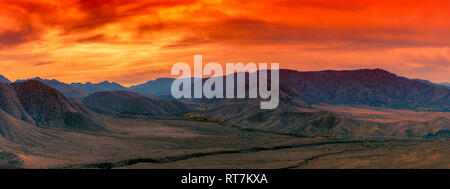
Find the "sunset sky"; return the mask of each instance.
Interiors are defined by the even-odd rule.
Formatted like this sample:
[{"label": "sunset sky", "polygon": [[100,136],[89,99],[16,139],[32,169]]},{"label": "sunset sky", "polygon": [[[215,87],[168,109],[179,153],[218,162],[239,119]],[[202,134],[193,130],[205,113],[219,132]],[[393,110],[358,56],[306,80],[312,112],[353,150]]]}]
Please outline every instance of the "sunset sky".
[{"label": "sunset sky", "polygon": [[382,68],[402,76],[425,79],[435,82],[450,82],[450,0],[302,0],[270,0],[265,1],[235,0],[170,0],[166,1],[144,0],[0,0],[0,74],[12,80],[36,77],[55,79],[65,82],[97,82],[105,80],[114,81],[126,85],[130,85],[162,77],[170,77],[171,66],[179,61],[193,64],[193,54],[203,54],[204,63],[213,61],[218,63],[237,62],[279,62],[280,67],[302,71],[336,69]]}]

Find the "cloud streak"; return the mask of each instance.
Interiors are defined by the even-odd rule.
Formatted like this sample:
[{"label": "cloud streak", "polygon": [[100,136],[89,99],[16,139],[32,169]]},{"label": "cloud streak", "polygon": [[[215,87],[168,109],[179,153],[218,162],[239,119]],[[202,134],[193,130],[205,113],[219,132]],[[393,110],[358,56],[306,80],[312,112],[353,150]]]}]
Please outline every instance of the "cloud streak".
[{"label": "cloud streak", "polygon": [[450,16],[450,2],[446,0],[424,1],[398,0],[394,1],[382,0],[278,0],[262,1],[240,0],[215,1],[192,0],[141,1],[137,0],[2,0],[0,4],[0,53],[0,73],[14,79],[45,75],[69,82],[76,81],[94,81],[114,78],[118,81],[131,84],[147,80],[143,73],[149,74],[148,79],[169,75],[162,70],[167,70],[177,61],[191,62],[192,54],[203,53],[210,61],[221,62],[239,60],[244,61],[278,61],[283,68],[303,70],[337,69],[379,67],[401,73],[406,76],[418,77],[435,81],[450,81],[450,77],[440,72],[449,68],[450,27],[447,20]]}]

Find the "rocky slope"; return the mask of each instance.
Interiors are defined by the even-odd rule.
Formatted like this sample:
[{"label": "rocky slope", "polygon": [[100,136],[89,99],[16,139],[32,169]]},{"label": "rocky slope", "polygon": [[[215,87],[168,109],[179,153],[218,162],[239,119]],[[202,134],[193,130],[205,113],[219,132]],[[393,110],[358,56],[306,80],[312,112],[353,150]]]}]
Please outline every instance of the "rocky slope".
[{"label": "rocky slope", "polygon": [[9,115],[13,117],[38,127],[55,128],[61,128],[77,130],[102,130],[102,123],[94,113],[87,108],[67,98],[56,90],[39,81],[32,80],[24,82],[20,82],[11,84],[0,84],[0,109]]}]

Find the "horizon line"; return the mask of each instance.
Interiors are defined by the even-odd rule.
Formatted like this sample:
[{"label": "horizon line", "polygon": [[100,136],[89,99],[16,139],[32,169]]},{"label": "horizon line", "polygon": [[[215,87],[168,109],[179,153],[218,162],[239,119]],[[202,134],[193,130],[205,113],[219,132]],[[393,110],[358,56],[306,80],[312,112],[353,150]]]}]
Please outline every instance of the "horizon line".
[{"label": "horizon line", "polygon": [[[111,83],[115,83],[127,88],[143,84],[160,79],[176,79],[179,77],[158,77],[154,79],[147,80],[128,85],[124,84],[119,81],[113,81],[108,79],[95,82],[96,81],[88,81],[82,82],[78,81],[67,82],[53,78],[44,78],[41,76],[37,76],[25,79],[17,79],[13,81],[9,79],[9,78],[2,74],[0,74],[0,76],[2,76],[6,79],[10,81],[12,83],[21,82],[29,80],[39,79],[46,80],[53,80],[64,83],[69,85],[74,84],[82,84],[84,85],[89,83],[92,84],[99,84],[105,82]],[[404,76],[398,75],[395,73],[391,71],[385,69],[379,68],[370,68],[348,69],[334,69],[314,70],[302,71],[294,69],[284,68],[283,69],[279,69],[279,70],[283,70],[294,71],[303,73],[310,72],[315,72],[336,71],[349,71],[370,70],[380,70],[388,72],[393,74],[399,77],[404,77],[408,79],[415,80],[423,80],[428,81],[432,83],[439,84],[443,84],[450,83],[450,81],[440,81],[438,82],[420,78],[412,78]],[[220,76],[225,76],[230,74],[223,74]],[[244,71],[246,72],[244,73],[254,73],[252,72]],[[188,78],[196,78],[192,76],[190,77],[185,77]],[[262,70],[263,69],[259,69],[255,72]],[[233,73],[232,74],[238,73],[237,71]],[[204,78],[211,78],[209,77],[201,77]],[[265,69],[268,70],[272,70],[270,69]]]}]

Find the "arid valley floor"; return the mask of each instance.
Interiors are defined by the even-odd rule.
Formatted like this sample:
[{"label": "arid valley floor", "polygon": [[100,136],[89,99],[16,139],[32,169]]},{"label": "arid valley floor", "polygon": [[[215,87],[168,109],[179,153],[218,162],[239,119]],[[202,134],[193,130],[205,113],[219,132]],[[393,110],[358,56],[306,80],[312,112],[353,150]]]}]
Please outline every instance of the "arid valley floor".
[{"label": "arid valley floor", "polygon": [[252,169],[275,168],[279,169],[312,168],[450,168],[450,141],[444,140],[405,139],[387,140],[364,140],[356,138],[337,139],[316,137],[310,138],[254,131],[211,122],[199,121],[176,117],[131,116],[118,118],[104,118],[109,124],[109,131],[103,132],[82,133],[63,130],[43,129],[49,142],[32,145],[23,145],[18,149],[15,143],[14,153],[8,152],[8,142],[2,144],[2,150],[0,163],[6,168],[114,168],[127,169],[194,168],[223,168],[232,169],[239,168]]}]

